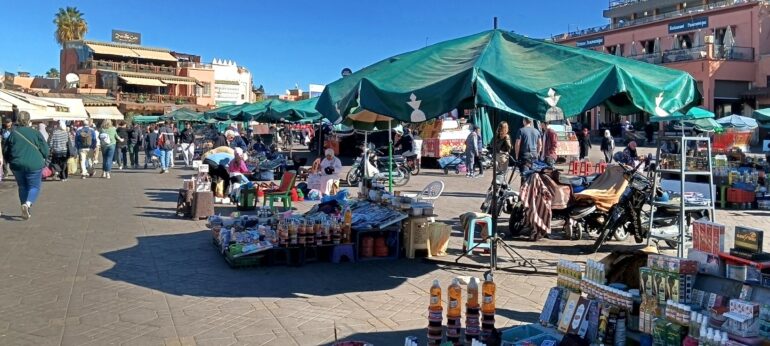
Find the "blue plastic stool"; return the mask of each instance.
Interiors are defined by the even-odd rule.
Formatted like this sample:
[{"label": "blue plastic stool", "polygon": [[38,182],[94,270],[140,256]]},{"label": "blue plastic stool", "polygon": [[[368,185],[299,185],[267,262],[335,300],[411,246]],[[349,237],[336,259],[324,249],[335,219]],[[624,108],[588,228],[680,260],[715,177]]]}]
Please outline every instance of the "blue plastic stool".
[{"label": "blue plastic stool", "polygon": [[343,256],[347,257],[350,262],[353,263],[355,262],[355,253],[354,248],[352,243],[346,244],[335,245],[333,251],[331,259],[332,263],[340,263],[341,259]]},{"label": "blue plastic stool", "polygon": [[[489,241],[481,243],[480,242],[476,242],[475,238],[476,227],[477,225],[481,226],[486,224],[489,234],[495,230],[491,230],[492,225],[492,221],[491,216],[487,215],[482,217],[475,217],[470,220],[468,224],[468,229],[465,240],[464,245],[465,250],[466,254],[472,254],[473,250],[470,249],[489,249],[490,247]],[[481,236],[480,229],[479,231],[479,236]]]}]

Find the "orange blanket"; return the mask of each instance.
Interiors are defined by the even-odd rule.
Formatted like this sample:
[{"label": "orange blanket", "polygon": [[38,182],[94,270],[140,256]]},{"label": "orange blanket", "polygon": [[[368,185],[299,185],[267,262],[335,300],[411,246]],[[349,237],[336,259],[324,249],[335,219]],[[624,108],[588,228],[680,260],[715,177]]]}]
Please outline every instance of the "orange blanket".
[{"label": "orange blanket", "polygon": [[607,212],[613,205],[617,204],[622,194],[626,189],[628,182],[624,176],[624,169],[620,166],[613,165],[608,167],[605,172],[594,180],[591,184],[588,189],[574,195],[576,200],[592,200],[596,205],[597,209]]}]

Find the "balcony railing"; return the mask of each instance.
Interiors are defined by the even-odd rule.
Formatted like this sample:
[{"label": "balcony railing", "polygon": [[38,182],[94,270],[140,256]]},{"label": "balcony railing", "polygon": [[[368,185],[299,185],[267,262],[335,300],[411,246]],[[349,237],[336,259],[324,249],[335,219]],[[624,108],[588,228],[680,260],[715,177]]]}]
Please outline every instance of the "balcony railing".
[{"label": "balcony railing", "polygon": [[213,68],[212,64],[206,63],[192,62],[188,62],[184,61],[186,62],[179,62],[179,67],[182,68],[189,68],[208,69],[213,69]]},{"label": "balcony railing", "polygon": [[138,93],[133,93],[121,92],[117,94],[117,101],[120,102],[149,103],[157,103],[180,104],[196,104],[196,96],[177,96],[160,94]]},{"label": "balcony railing", "polygon": [[177,68],[175,67],[140,64],[102,60],[89,60],[80,63],[79,69],[99,69],[117,71],[132,72],[149,73],[169,75],[177,75]]},{"label": "balcony railing", "polygon": [[[679,17],[695,15],[699,13],[716,9],[753,2],[767,2],[767,0],[725,0],[717,2],[699,6],[688,7],[683,9],[635,19],[633,20],[626,20],[615,23],[564,33],[552,36],[553,40],[558,42],[572,38],[604,32],[611,30],[640,25]],[[617,5],[613,6],[613,2],[610,3],[610,7],[624,6],[633,3],[647,0],[619,0]]]},{"label": "balcony railing", "polygon": [[[708,46],[700,46],[698,47],[688,48],[672,50],[668,50],[661,53],[638,54],[633,56],[628,56],[627,58],[646,62],[654,64],[661,64],[708,59]],[[727,49],[721,45],[715,45],[714,48],[713,60],[746,61],[754,61],[754,48],[750,47],[734,47]]]}]

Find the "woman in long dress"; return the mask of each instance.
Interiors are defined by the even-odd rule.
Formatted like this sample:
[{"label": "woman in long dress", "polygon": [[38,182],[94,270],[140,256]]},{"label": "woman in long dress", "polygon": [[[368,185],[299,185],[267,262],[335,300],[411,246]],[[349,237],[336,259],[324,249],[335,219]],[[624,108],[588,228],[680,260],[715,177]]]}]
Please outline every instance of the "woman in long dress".
[{"label": "woman in long dress", "polygon": [[341,161],[334,155],[334,149],[326,149],[325,153],[325,157],[321,162],[319,175],[321,180],[320,181],[321,192],[326,196],[331,195],[334,186],[339,183],[339,177],[342,167]]}]

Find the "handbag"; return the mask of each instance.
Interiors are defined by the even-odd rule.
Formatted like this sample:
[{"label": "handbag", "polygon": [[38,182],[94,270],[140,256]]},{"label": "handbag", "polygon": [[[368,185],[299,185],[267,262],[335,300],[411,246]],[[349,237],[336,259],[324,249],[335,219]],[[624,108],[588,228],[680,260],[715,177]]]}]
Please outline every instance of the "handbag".
[{"label": "handbag", "polygon": [[42,178],[45,179],[49,178],[49,177],[53,176],[53,170],[49,167],[47,166],[43,168],[42,173]]}]

